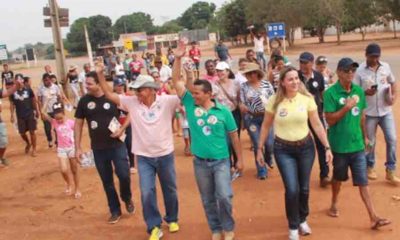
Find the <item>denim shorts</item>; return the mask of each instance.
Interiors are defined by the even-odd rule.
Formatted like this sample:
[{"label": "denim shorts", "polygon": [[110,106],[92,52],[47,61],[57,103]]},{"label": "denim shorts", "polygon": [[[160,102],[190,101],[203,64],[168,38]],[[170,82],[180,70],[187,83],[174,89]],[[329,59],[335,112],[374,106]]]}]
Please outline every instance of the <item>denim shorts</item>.
[{"label": "denim shorts", "polygon": [[0,122],[0,148],[6,148],[6,147],[8,143],[7,130],[4,122]]},{"label": "denim shorts", "polygon": [[67,148],[69,147],[65,148],[57,148],[57,156],[60,158],[74,158],[75,156],[75,149],[76,148],[72,147]]},{"label": "denim shorts", "polygon": [[367,163],[366,156],[364,151],[358,151],[360,152],[348,153],[333,153],[334,158],[333,159],[333,176],[334,180],[339,181],[345,181],[349,179],[348,172],[349,167],[352,175],[353,186],[368,186],[367,169]]}]

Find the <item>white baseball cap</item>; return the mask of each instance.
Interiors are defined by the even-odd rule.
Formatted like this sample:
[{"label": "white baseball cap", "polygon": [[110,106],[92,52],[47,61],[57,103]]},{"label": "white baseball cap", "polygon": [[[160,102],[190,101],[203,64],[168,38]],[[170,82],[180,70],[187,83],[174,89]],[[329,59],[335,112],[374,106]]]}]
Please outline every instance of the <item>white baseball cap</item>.
[{"label": "white baseball cap", "polygon": [[229,64],[223,61],[220,62],[218,62],[215,69],[218,70],[225,70],[230,69],[230,66],[228,65]]},{"label": "white baseball cap", "polygon": [[129,84],[129,88],[136,89],[147,87],[150,88],[159,89],[160,87],[158,83],[156,83],[152,77],[148,75],[140,75],[136,78],[137,79]]}]

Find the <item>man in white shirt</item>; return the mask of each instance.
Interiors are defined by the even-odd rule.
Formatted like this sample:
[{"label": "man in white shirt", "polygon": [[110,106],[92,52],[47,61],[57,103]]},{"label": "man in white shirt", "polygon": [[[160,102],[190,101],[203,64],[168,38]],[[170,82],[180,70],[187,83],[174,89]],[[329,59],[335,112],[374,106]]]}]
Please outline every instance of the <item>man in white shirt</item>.
[{"label": "man in white shirt", "polygon": [[378,125],[383,132],[386,143],[386,180],[393,184],[400,184],[400,179],[395,175],[396,165],[396,148],[397,142],[394,115],[392,111],[392,106],[395,100],[396,92],[396,87],[395,78],[388,63],[380,61],[381,49],[378,44],[372,43],[367,46],[365,55],[367,60],[358,68],[353,82],[361,86],[365,92],[367,102],[366,117],[366,126],[368,137],[370,141],[367,157],[368,171],[368,178],[372,180],[376,180],[378,176],[374,168],[375,162],[375,155],[376,133]]},{"label": "man in white shirt", "polygon": [[256,56],[257,60],[261,65],[263,69],[261,70],[265,71],[266,67],[266,61],[264,53],[264,43],[266,38],[265,38],[261,32],[254,34],[252,30],[250,32],[253,38],[254,44],[254,51],[256,52]]},{"label": "man in white shirt", "polygon": [[83,70],[79,75],[78,81],[81,93],[81,96],[85,95],[87,93],[85,81],[86,77],[86,74],[90,72],[91,70],[90,64],[89,63],[85,63],[83,66]]},{"label": "man in white shirt", "polygon": [[165,83],[172,79],[172,72],[171,68],[166,65],[163,64],[162,61],[161,57],[157,56],[155,59],[154,63],[155,67],[159,73],[161,82]]}]

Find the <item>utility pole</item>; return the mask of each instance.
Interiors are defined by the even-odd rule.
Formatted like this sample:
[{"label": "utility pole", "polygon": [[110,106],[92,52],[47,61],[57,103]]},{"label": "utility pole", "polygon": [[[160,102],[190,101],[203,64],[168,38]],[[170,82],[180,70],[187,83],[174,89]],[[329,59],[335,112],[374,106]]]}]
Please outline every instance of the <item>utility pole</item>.
[{"label": "utility pole", "polygon": [[88,54],[90,67],[93,69],[94,68],[93,57],[92,50],[89,38],[86,24],[84,25],[85,41],[86,39],[87,52]]},{"label": "utility pole", "polygon": [[[50,16],[50,24],[48,24],[48,20],[49,19],[45,19],[45,28],[46,27],[51,27],[52,29],[55,55],[56,59],[56,64],[57,76],[61,83],[63,87],[64,92],[68,98],[69,95],[68,93],[69,91],[69,82],[65,79],[67,74],[66,69],[66,65],[65,54],[62,37],[61,38],[61,34],[60,17],[62,26],[68,26],[68,9],[61,9],[65,12],[61,18],[59,14],[59,10],[56,0],[49,0],[49,11],[49,15],[46,15],[46,11],[48,9],[44,8],[44,14],[45,16]],[[46,25],[46,20],[47,20],[47,24]]]}]

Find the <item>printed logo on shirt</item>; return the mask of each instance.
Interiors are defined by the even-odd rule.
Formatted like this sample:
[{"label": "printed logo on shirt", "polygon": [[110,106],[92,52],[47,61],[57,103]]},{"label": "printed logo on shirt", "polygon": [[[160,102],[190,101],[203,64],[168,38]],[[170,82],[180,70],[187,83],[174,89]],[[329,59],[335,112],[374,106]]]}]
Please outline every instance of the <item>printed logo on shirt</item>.
[{"label": "printed logo on shirt", "polygon": [[380,81],[381,83],[382,84],[386,84],[387,82],[387,77],[382,77]]},{"label": "printed logo on shirt", "polygon": [[359,96],[357,95],[353,95],[352,97],[356,102],[357,104],[359,101]]},{"label": "printed logo on shirt", "polygon": [[203,119],[198,119],[197,121],[197,125],[200,126],[204,126],[205,122]]},{"label": "printed logo on shirt", "polygon": [[314,88],[317,88],[319,85],[317,81],[314,81],[312,84]]},{"label": "printed logo on shirt", "polygon": [[22,95],[21,95],[16,92],[14,94],[14,99],[17,100],[23,101],[24,99],[28,99],[29,97],[28,91],[23,91]]},{"label": "printed logo on shirt", "polygon": [[288,114],[288,110],[285,108],[283,108],[279,110],[279,116],[282,117],[286,117]]},{"label": "printed logo on shirt", "polygon": [[360,109],[358,107],[354,107],[351,112],[352,112],[353,117],[354,116],[358,116],[360,113]]},{"label": "printed logo on shirt", "polygon": [[339,103],[342,105],[344,105],[346,101],[347,100],[343,97],[339,99]]},{"label": "printed logo on shirt", "polygon": [[208,124],[215,125],[216,124],[218,120],[216,116],[213,115],[209,116],[209,117],[207,121]]},{"label": "printed logo on shirt", "polygon": [[88,108],[88,109],[92,110],[96,107],[96,103],[92,102],[89,102],[87,106]]},{"label": "printed logo on shirt", "polygon": [[202,129],[204,135],[207,136],[211,135],[212,132],[210,127],[208,126],[204,126]]},{"label": "printed logo on shirt", "polygon": [[103,107],[105,110],[109,110],[110,108],[110,103],[104,103]]},{"label": "printed logo on shirt", "polygon": [[95,121],[91,121],[90,125],[92,130],[99,128],[98,127],[98,123]]},{"label": "printed logo on shirt", "polygon": [[204,114],[204,110],[200,108],[196,108],[194,111],[196,117],[200,117]]}]

